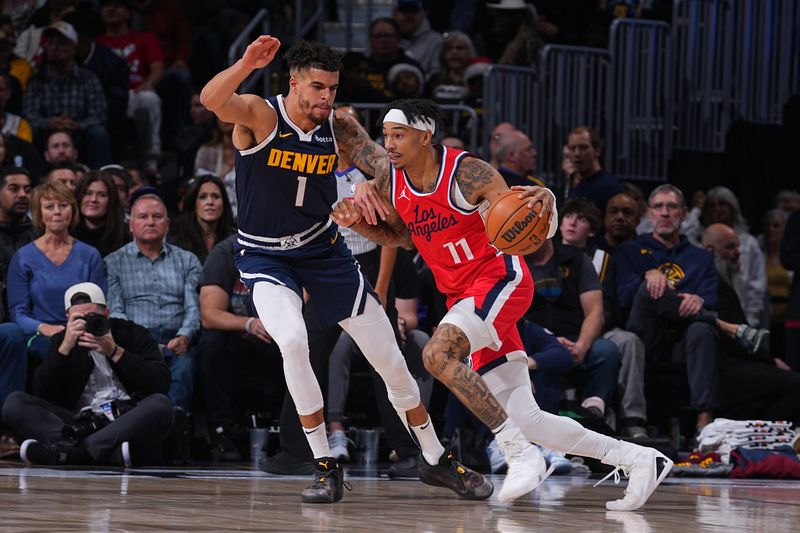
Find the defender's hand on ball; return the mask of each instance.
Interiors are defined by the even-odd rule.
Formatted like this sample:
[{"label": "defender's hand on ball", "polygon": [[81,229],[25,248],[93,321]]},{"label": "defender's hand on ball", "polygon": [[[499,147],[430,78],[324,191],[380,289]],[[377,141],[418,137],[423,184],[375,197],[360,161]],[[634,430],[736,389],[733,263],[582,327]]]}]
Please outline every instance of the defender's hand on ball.
[{"label": "defender's hand on ball", "polygon": [[350,227],[360,222],[363,217],[361,208],[352,200],[346,199],[338,203],[337,203],[329,217],[338,225],[342,227]]},{"label": "defender's hand on ball", "polygon": [[390,212],[388,207],[373,181],[361,183],[356,186],[354,196],[354,203],[360,207],[364,217],[367,222],[372,225],[376,225],[378,223],[376,213],[380,216],[381,220],[385,221]]},{"label": "defender's hand on ball", "polygon": [[541,207],[537,213],[539,217],[549,217],[552,212],[553,204],[553,196],[548,190],[542,187],[534,186],[520,186],[516,185],[511,187],[511,190],[520,192],[519,198],[531,198],[528,202],[528,207],[533,210],[537,203],[541,202]]}]

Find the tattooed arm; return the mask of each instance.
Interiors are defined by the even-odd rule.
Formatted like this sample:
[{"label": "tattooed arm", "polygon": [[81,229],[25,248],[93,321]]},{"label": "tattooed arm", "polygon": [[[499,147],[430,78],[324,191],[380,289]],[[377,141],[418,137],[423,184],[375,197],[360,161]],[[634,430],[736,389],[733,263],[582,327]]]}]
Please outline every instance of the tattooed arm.
[{"label": "tattooed arm", "polygon": [[376,212],[384,222],[390,214],[391,208],[389,203],[390,193],[390,166],[386,152],[383,147],[373,141],[364,129],[351,115],[336,111],[334,117],[334,132],[339,146],[350,158],[361,171],[374,178],[373,187],[356,189],[355,202],[362,207],[366,220],[371,224],[377,224]]},{"label": "tattooed arm", "polygon": [[[410,235],[405,224],[395,209],[389,204],[388,213],[384,219],[377,220],[375,224],[369,223],[363,215],[363,210],[357,203],[349,200],[344,200],[336,205],[330,216],[332,220],[341,226],[350,228],[378,244],[387,247],[403,247],[410,250],[413,246]],[[363,184],[359,184],[356,188],[367,187],[373,187],[373,181]]]},{"label": "tattooed arm", "polygon": [[456,179],[459,189],[467,201],[473,205],[478,205],[484,200],[491,202],[509,190],[519,191],[521,198],[529,197],[528,208],[533,209],[540,200],[544,206],[538,216],[549,216],[549,225],[548,238],[552,238],[557,228],[558,217],[555,205],[555,196],[548,188],[533,186],[515,186],[510,189],[501,175],[489,164],[474,157],[468,157],[461,162],[456,175]]}]

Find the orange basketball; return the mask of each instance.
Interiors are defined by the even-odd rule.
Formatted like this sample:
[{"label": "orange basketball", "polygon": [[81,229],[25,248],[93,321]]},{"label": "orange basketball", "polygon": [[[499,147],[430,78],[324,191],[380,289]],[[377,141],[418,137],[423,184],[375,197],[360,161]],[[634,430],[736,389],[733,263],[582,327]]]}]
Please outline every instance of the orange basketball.
[{"label": "orange basketball", "polygon": [[526,255],[538,249],[546,239],[549,228],[549,216],[539,217],[537,212],[541,207],[541,201],[532,210],[528,208],[528,198],[519,199],[519,191],[508,191],[495,199],[491,204],[485,215],[486,231],[491,244],[505,253],[513,255]]}]

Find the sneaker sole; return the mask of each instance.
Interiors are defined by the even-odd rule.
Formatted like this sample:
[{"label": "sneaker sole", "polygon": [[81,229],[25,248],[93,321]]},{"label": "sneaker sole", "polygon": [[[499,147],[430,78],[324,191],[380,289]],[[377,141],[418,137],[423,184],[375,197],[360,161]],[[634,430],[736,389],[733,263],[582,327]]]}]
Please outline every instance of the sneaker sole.
[{"label": "sneaker sole", "polygon": [[[498,496],[498,500],[502,503],[509,503],[518,498],[534,490],[551,475],[552,475],[554,471],[554,467],[551,465],[544,474],[537,480],[530,484],[530,488],[516,494],[503,494],[502,488]],[[505,488],[505,482],[504,485]]]},{"label": "sneaker sole", "polygon": [[34,464],[27,456],[28,447],[29,447],[31,443],[39,442],[34,439],[26,439],[20,446],[19,452],[21,460],[28,465],[32,465]]}]

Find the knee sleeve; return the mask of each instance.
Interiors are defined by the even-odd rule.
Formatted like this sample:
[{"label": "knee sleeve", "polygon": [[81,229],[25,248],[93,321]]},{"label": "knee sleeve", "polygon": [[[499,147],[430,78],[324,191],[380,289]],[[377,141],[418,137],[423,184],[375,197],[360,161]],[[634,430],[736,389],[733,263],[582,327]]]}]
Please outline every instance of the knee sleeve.
[{"label": "knee sleeve", "polygon": [[367,359],[386,384],[389,400],[397,411],[406,411],[418,406],[420,402],[419,388],[408,369],[398,346],[394,339],[394,334],[386,314],[374,298],[368,296],[365,309],[363,314],[341,321],[340,325],[351,336]]},{"label": "knee sleeve", "polygon": [[310,363],[308,337],[301,310],[302,302],[297,294],[289,288],[265,282],[258,282],[253,289],[253,301],[262,324],[280,349],[283,359],[284,374],[288,389],[294,401],[299,415],[303,416],[312,414],[320,410],[324,405],[321,390]]}]

